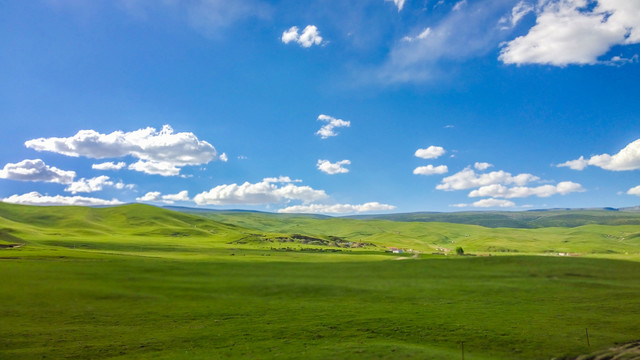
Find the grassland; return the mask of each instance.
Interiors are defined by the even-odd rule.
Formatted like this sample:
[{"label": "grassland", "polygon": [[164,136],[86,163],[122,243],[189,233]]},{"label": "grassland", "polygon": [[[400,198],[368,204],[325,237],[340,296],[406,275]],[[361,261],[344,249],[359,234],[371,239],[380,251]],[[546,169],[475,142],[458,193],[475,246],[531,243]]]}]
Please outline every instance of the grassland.
[{"label": "grassland", "polygon": [[[588,225],[574,228],[494,229],[471,225],[302,217],[275,218],[264,214],[226,214],[218,219],[139,205],[99,209],[68,207],[31,207],[0,204],[0,245],[21,244],[21,248],[0,248],[0,358],[111,358],[208,359],[212,358],[357,359],[460,359],[463,341],[466,359],[536,359],[569,358],[640,339],[640,274],[638,226]],[[431,250],[446,243],[463,246],[467,252],[508,256],[431,256]],[[422,250],[417,258],[384,252],[388,246],[411,247]],[[578,257],[539,256],[560,249],[584,254]],[[489,246],[501,246],[518,252],[488,251]],[[588,327],[591,347],[587,347],[584,329]]]}]

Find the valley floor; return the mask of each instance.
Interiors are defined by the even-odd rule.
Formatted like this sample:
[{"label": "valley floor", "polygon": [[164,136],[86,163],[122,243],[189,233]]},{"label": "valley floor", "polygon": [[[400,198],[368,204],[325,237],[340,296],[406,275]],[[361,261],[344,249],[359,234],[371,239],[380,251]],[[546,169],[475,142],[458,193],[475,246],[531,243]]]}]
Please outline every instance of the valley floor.
[{"label": "valley floor", "polygon": [[[461,345],[464,341],[465,359],[544,359],[572,357],[640,338],[640,262],[605,259],[530,256],[446,257],[392,261],[392,255],[373,260],[366,254],[313,254],[309,256],[325,256],[332,261],[293,261],[287,253],[273,253],[266,261],[238,261],[237,256],[225,261],[218,259],[181,259],[146,256],[93,253],[79,250],[41,250],[29,255],[28,248],[1,250],[0,273],[4,276],[0,288],[0,357],[13,359],[48,358],[113,358],[208,359],[212,358],[401,359],[461,359]],[[589,330],[590,348],[585,337],[585,327]]]}]

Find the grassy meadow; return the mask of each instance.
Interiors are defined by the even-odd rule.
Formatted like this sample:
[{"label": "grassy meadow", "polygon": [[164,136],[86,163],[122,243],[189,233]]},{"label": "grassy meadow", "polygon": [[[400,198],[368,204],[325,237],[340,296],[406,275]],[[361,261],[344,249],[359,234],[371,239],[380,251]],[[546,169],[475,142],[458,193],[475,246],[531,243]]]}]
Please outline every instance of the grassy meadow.
[{"label": "grassy meadow", "polygon": [[[460,359],[463,341],[465,359],[568,359],[640,339],[640,226],[592,224],[574,227],[498,228],[437,222],[411,222],[247,213],[183,213],[138,204],[106,208],[16,206],[0,203],[0,350],[1,359],[72,358],[210,359],[214,358],[297,359]],[[438,255],[441,249],[459,246],[472,256]],[[391,246],[415,251],[398,254],[385,252]],[[556,256],[561,251],[578,256]],[[584,328],[589,330],[589,347]]]}]

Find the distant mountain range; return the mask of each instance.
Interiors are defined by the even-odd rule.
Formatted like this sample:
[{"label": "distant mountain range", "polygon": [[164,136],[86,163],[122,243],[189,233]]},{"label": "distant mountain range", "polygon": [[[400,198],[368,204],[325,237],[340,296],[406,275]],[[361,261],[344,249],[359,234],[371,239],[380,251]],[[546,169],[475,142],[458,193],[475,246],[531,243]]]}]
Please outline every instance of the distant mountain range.
[{"label": "distant mountain range", "polygon": [[[640,205],[635,207],[619,208],[554,209],[546,209],[522,211],[477,211],[455,212],[420,212],[387,214],[343,216],[342,218],[369,220],[383,220],[407,222],[436,222],[477,225],[494,228],[500,227],[513,228],[575,227],[589,224],[608,225],[640,225]],[[330,218],[330,216],[313,214],[281,214],[255,211],[239,210],[217,210],[196,208],[178,207],[166,207],[171,210],[195,214],[208,214],[214,218],[216,214],[220,216],[225,215],[258,214],[262,217],[269,218],[298,218],[302,217],[315,218]]]}]

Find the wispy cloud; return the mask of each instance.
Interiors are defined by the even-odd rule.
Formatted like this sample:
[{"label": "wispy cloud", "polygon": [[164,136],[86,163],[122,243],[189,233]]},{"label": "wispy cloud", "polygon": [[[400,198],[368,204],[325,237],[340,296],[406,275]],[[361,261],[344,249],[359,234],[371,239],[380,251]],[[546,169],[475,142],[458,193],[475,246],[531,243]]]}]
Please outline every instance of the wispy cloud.
[{"label": "wispy cloud", "polygon": [[86,178],[82,178],[69,184],[64,190],[73,194],[80,193],[87,193],[100,191],[107,187],[113,187],[117,189],[123,189],[125,188],[132,189],[134,186],[130,184],[125,184],[121,181],[119,182],[115,182],[110,179],[111,178],[105,175],[87,179]]},{"label": "wispy cloud", "polygon": [[488,198],[490,199],[483,199],[470,204],[463,203],[451,205],[451,206],[456,207],[463,208],[467,207],[486,208],[503,208],[514,207],[517,205],[513,202],[508,200],[500,199]]},{"label": "wispy cloud", "polygon": [[90,197],[74,196],[63,196],[59,195],[53,196],[43,195],[37,192],[31,192],[26,194],[18,195],[16,194],[1,200],[3,202],[27,205],[46,205],[50,206],[59,205],[88,206],[94,206],[117,205],[122,204],[122,202],[116,199],[108,200]]},{"label": "wispy cloud", "polygon": [[297,205],[288,207],[278,210],[279,213],[322,213],[320,214],[338,213],[342,214],[347,213],[354,213],[378,211],[389,211],[395,209],[396,207],[392,205],[377,203],[379,202],[370,202],[368,203],[355,205],[349,204],[335,204],[329,205],[321,204]]},{"label": "wispy cloud", "polygon": [[456,10],[451,12],[437,23],[419,27],[393,45],[386,60],[377,70],[377,80],[384,83],[415,83],[431,81],[451,72],[444,70],[473,58],[484,55],[497,48],[500,42],[506,40],[511,32],[502,30],[498,25],[499,19],[511,11],[514,1],[498,0],[499,1],[466,3],[462,0],[454,6]]}]

